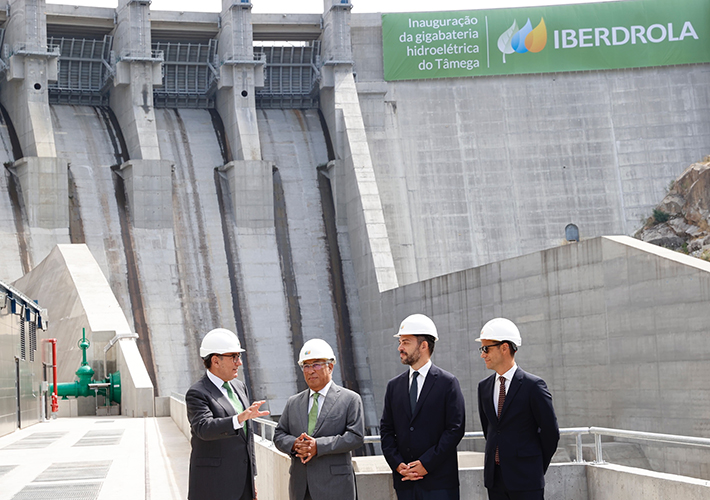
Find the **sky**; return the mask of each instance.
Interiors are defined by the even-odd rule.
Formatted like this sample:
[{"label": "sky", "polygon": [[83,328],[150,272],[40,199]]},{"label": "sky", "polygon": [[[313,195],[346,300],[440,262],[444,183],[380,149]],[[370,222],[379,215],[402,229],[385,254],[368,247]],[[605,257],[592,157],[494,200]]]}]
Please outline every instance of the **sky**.
[{"label": "sky", "polygon": [[[385,12],[400,12],[468,10],[532,6],[570,4],[577,3],[589,3],[593,0],[435,0],[351,0],[353,5],[352,13]],[[323,13],[324,0],[251,0],[253,6],[252,13]],[[221,12],[222,0],[152,0],[151,10],[193,11],[202,12]],[[63,4],[93,6],[116,8],[118,0],[47,0],[47,4]]]}]

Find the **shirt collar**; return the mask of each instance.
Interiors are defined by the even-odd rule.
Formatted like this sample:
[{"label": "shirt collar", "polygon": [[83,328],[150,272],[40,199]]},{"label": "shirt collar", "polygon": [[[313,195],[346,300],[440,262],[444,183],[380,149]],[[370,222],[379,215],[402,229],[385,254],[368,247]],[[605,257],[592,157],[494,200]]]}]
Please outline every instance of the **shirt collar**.
[{"label": "shirt collar", "polygon": [[225,381],[215,375],[209,370],[207,370],[206,373],[211,382],[221,390],[224,389],[223,385]]},{"label": "shirt collar", "polygon": [[[513,366],[506,372],[502,375],[506,380],[507,381],[512,379],[516,370],[517,370],[517,364],[514,362]],[[499,379],[500,376],[498,374],[497,378]]]},{"label": "shirt collar", "polygon": [[[432,362],[430,358],[420,369],[416,370],[419,374],[419,380],[423,380],[427,375],[432,365]],[[409,370],[409,377],[411,380],[412,374],[415,371],[410,365]]]},{"label": "shirt collar", "polygon": [[[332,378],[321,390],[317,391],[320,395],[319,398],[325,398],[332,384]],[[309,389],[309,397],[313,397],[311,396],[316,392],[311,389]]]}]

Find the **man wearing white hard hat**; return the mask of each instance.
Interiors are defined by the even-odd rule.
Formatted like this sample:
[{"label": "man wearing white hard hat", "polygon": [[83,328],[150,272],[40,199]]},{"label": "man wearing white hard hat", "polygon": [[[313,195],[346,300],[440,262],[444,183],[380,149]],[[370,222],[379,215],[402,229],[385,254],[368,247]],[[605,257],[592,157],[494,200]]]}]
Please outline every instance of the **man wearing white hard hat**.
[{"label": "man wearing white hard hat", "polygon": [[289,398],[274,434],[274,443],[279,450],[291,456],[289,491],[289,500],[355,500],[357,494],[351,452],[363,444],[364,432],[364,419],[362,401],[358,394],[335,384],[332,380],[332,373],[336,361],[334,353],[329,344],[321,339],[312,339],[304,343],[300,351],[298,363],[303,371],[304,378],[309,388]]},{"label": "man wearing white hard hat", "polygon": [[409,366],[408,370],[391,380],[387,386],[380,428],[382,451],[393,472],[394,487],[399,500],[456,500],[460,499],[457,453],[456,449],[465,432],[465,404],[459,382],[455,376],[433,364],[430,359],[438,338],[436,326],[430,318],[422,314],[413,314],[404,319],[394,337],[399,339],[398,351],[401,363]]},{"label": "man wearing white hard hat", "polygon": [[504,318],[495,318],[485,324],[477,341],[483,343],[479,350],[487,368],[496,371],[493,375],[481,381],[478,386],[478,405],[481,422],[486,441],[484,469],[484,482],[490,500],[542,500],[544,496],[544,475],[556,450],[559,439],[559,430],[551,395],[545,383],[541,378],[523,371],[516,363],[514,357],[517,350],[522,343],[520,332],[513,322]]},{"label": "man wearing white hard hat", "polygon": [[207,373],[187,391],[185,398],[191,430],[191,446],[188,500],[251,500],[257,497],[254,479],[256,473],[253,432],[251,425],[248,421],[256,417],[265,416],[270,412],[258,410],[265,401],[256,401],[250,405],[245,384],[235,378],[241,365],[241,353],[244,352],[236,335],[227,329],[217,328],[207,333],[201,344],[200,353]]}]

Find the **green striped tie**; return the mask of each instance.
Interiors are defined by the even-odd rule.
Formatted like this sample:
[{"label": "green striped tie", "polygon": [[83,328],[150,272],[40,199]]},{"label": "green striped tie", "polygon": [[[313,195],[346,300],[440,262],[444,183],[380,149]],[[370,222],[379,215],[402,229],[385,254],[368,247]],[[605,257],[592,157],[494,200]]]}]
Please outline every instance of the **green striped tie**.
[{"label": "green striped tie", "polygon": [[313,436],[318,416],[318,398],[320,394],[316,391],[313,395],[314,400],[308,418],[308,431],[307,433],[309,436]]},{"label": "green striped tie", "polygon": [[[244,407],[238,398],[235,394],[230,383],[225,381],[223,386],[227,391],[229,399],[233,405],[237,413],[238,414],[244,411]],[[243,425],[244,432],[247,433],[247,426]]]}]

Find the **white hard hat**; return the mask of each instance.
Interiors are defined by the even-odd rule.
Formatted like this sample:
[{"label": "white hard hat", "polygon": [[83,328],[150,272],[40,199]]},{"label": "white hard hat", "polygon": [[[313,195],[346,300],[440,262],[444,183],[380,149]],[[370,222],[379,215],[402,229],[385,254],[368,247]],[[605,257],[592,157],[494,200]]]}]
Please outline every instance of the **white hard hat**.
[{"label": "white hard hat", "polygon": [[398,330],[394,337],[399,337],[403,335],[426,335],[434,337],[434,341],[438,341],[438,335],[436,327],[433,321],[425,315],[421,314],[412,314],[402,321]]},{"label": "white hard hat", "polygon": [[333,351],[330,345],[324,340],[316,338],[306,341],[300,351],[298,362],[299,366],[303,366],[303,363],[308,360],[319,359],[324,359],[329,360],[335,363],[336,359]]},{"label": "white hard hat", "polygon": [[203,358],[211,354],[219,354],[245,352],[244,351],[237,336],[230,330],[222,328],[216,328],[206,334],[202,341],[200,349],[200,356]]},{"label": "white hard hat", "polygon": [[517,346],[522,346],[522,341],[520,333],[516,325],[511,321],[505,318],[494,318],[486,323],[482,328],[479,336],[481,337],[474,339],[479,342],[483,340],[504,341],[508,341],[512,342]]}]

